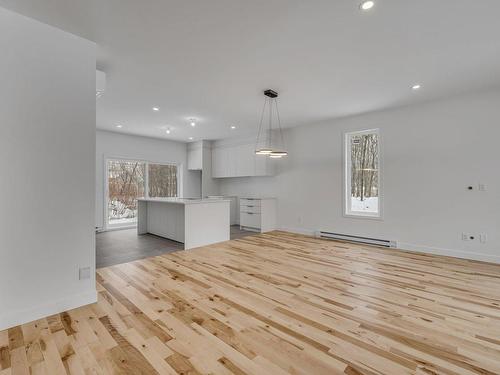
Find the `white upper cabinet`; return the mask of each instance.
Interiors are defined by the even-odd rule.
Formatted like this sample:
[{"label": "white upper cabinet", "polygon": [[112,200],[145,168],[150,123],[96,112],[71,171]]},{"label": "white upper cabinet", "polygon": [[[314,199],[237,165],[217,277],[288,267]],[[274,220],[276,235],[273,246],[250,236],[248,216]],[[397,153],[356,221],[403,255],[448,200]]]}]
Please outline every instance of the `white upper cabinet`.
[{"label": "white upper cabinet", "polygon": [[229,174],[229,164],[225,161],[227,153],[225,148],[216,148],[212,150],[212,177],[227,177]]},{"label": "white upper cabinet", "polygon": [[188,170],[202,170],[203,168],[203,147],[201,143],[197,142],[196,143],[190,144],[188,146],[187,160],[187,164]]},{"label": "white upper cabinet", "polygon": [[255,155],[255,144],[251,144],[229,145],[215,146],[212,151],[212,177],[217,178],[243,177],[260,176],[270,176],[274,175],[274,169],[271,161],[268,157],[260,155]]},{"label": "white upper cabinet", "polygon": [[277,162],[276,161],[275,159],[274,161],[267,156],[263,155],[256,155],[254,154],[255,173],[257,176],[261,176],[274,175],[274,166],[273,162]]},{"label": "white upper cabinet", "polygon": [[237,157],[236,167],[235,174],[237,176],[251,176],[255,175],[255,169],[254,146],[250,145],[242,145],[236,147],[235,153]]}]

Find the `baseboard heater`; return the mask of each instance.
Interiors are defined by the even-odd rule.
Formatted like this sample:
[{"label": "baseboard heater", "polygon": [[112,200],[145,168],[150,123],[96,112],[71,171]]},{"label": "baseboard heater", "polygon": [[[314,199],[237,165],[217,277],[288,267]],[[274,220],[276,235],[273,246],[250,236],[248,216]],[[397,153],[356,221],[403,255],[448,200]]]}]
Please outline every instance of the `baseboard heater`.
[{"label": "baseboard heater", "polygon": [[379,239],[343,234],[321,231],[317,231],[317,237],[322,238],[337,240],[366,244],[380,246],[390,248],[397,248],[397,242],[395,241]]}]

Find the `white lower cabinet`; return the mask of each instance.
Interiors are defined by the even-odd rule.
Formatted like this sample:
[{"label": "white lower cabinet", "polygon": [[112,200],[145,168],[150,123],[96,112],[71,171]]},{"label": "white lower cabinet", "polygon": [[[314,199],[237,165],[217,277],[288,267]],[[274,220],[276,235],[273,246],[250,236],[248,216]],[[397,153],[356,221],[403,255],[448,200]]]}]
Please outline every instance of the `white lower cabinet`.
[{"label": "white lower cabinet", "polygon": [[240,212],[240,225],[241,227],[252,228],[258,230],[262,229],[261,228],[261,217],[260,213],[256,214],[257,213],[245,212]]},{"label": "white lower cabinet", "polygon": [[240,228],[250,230],[261,232],[261,233],[271,231],[276,229],[276,198],[263,198],[241,197],[240,200]]}]

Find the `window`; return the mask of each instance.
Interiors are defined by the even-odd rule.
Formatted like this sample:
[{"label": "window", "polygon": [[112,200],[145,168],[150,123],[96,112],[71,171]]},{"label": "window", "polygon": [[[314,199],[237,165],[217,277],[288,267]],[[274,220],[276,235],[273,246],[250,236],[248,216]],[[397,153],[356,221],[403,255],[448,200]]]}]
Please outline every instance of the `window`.
[{"label": "window", "polygon": [[106,222],[108,227],[125,227],[137,225],[137,199],[147,197],[162,198],[178,196],[178,172],[177,165],[152,163],[143,161],[127,160],[107,160],[107,185],[108,185]]},{"label": "window", "polygon": [[177,165],[172,165],[150,164],[148,166],[149,196],[150,197],[177,197]]},{"label": "window", "polygon": [[137,161],[113,160],[108,160],[107,164],[108,172],[108,205],[107,213],[108,225],[115,226],[122,226],[135,224],[137,219],[137,199],[144,197],[145,189],[145,174],[146,170],[144,162]]},{"label": "window", "polygon": [[347,133],[345,137],[345,214],[349,216],[372,217],[378,218],[381,217],[380,155],[380,138],[378,129],[357,132]]}]

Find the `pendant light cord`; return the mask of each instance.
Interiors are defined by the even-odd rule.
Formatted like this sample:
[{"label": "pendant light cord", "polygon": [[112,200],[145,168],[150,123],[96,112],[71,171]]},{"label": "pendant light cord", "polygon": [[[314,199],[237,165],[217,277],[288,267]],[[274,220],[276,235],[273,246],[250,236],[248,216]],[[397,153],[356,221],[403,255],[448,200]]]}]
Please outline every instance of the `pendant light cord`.
[{"label": "pendant light cord", "polygon": [[273,99],[271,98],[269,98],[269,146],[268,148],[272,150],[273,150],[272,135],[272,121]]},{"label": "pendant light cord", "polygon": [[277,115],[279,131],[281,140],[282,151],[286,150],[285,149],[285,146],[283,133],[281,124],[280,115],[279,113],[277,100],[275,100],[276,111]]},{"label": "pendant light cord", "polygon": [[260,121],[258,134],[257,141],[255,149],[256,151],[258,150],[261,133],[263,121],[265,111],[267,100],[265,100],[264,103],[261,115],[261,117]]}]

